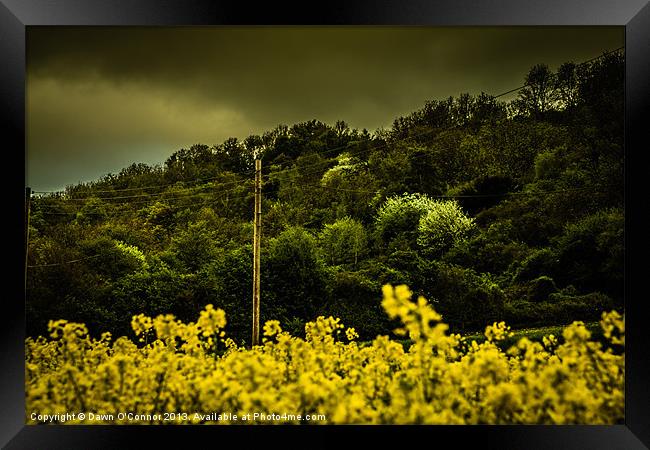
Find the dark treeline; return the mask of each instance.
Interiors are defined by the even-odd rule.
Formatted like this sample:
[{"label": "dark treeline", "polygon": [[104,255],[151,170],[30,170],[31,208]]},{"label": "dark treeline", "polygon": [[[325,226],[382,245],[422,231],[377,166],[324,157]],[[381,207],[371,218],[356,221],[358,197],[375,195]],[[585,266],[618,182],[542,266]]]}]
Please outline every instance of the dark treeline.
[{"label": "dark treeline", "polygon": [[32,199],[27,300],[28,335],[46,334],[48,320],[63,318],[86,323],[94,334],[109,330],[115,335],[130,335],[130,317],[135,314],[173,314],[185,321],[194,319],[205,304],[211,303],[227,312],[229,334],[239,341],[251,339],[253,169],[255,154],[263,160],[262,320],[279,319],[284,329],[300,335],[305,322],[323,314],[337,316],[367,339],[394,329],[380,307],[382,283],[408,284],[415,293],[430,299],[454,331],[475,331],[498,319],[516,327],[558,324],[599,318],[601,310],[623,307],[623,138],[624,56],[616,51],[582,65],[564,64],[554,73],[544,65],[534,66],[524,78],[526,85],[510,103],[485,94],[427,101],[422,109],[395,120],[392,128],[371,133],[352,129],[342,120],[332,126],[313,120],[212,146],[199,144],[173,153],[162,166],[135,164],[91,183],[70,186],[63,192]]}]

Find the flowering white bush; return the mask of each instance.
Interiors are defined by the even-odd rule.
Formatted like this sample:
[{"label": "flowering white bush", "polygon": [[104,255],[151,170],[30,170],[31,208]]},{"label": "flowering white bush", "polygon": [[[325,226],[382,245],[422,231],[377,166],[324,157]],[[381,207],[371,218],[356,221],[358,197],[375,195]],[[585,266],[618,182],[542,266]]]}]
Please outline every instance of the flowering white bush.
[{"label": "flowering white bush", "polygon": [[420,219],[418,226],[418,235],[417,242],[424,250],[437,253],[448,249],[457,242],[467,237],[468,233],[475,227],[474,219],[466,216],[456,201],[433,201],[426,213]]}]

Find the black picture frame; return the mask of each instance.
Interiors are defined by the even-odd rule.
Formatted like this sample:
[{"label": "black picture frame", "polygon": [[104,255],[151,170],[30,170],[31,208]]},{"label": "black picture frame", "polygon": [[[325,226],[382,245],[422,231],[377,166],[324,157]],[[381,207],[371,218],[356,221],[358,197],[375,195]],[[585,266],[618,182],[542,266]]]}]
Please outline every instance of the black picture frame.
[{"label": "black picture frame", "polygon": [[[644,180],[633,171],[644,169],[639,162],[643,155],[647,109],[650,97],[650,6],[646,0],[609,1],[605,0],[476,0],[344,1],[296,5],[268,2],[257,6],[242,2],[192,0],[0,0],[0,96],[2,100],[3,156],[24,154],[14,162],[4,164],[5,223],[11,231],[4,235],[5,244],[14,243],[13,248],[5,247],[5,261],[25,261],[24,241],[12,234],[24,232],[24,171],[19,168],[25,161],[25,27],[37,25],[339,25],[421,25],[436,26],[529,25],[625,25],[626,49],[626,121],[625,140],[626,166],[625,209],[626,231],[625,289],[627,333],[626,342],[626,389],[625,424],[609,426],[473,426],[393,427],[256,427],[140,426],[32,426],[24,424],[24,266],[12,263],[5,265],[2,299],[3,324],[0,338],[2,368],[0,430],[0,444],[9,449],[129,448],[143,445],[135,440],[145,439],[149,447],[160,446],[199,445],[197,439],[218,444],[226,437],[238,439],[241,446],[252,438],[286,446],[293,442],[308,447],[343,445],[346,432],[354,431],[361,440],[373,438],[385,444],[391,441],[395,444],[415,443],[412,433],[416,432],[434,446],[448,440],[454,448],[472,443],[482,447],[508,449],[640,449],[650,447],[650,357],[644,345],[645,331],[641,274],[645,267],[631,263],[643,250],[634,236],[643,223],[633,208],[635,199],[642,198],[642,183],[635,187],[631,180]],[[300,440],[286,438],[285,433],[302,435]]]}]

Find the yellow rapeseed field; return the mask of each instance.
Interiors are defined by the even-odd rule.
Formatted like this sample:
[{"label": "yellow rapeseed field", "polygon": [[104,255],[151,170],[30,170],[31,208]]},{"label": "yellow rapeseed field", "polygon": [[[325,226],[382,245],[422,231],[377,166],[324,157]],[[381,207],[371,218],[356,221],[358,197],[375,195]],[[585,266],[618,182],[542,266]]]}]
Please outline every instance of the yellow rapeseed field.
[{"label": "yellow rapeseed field", "polygon": [[[487,326],[485,343],[467,342],[459,335],[448,333],[440,315],[421,297],[414,301],[407,286],[384,286],[382,305],[389,316],[402,322],[400,332],[415,342],[408,350],[385,336],[379,336],[369,345],[359,345],[354,329],[345,329],[338,319],[319,317],[305,326],[306,339],[291,337],[276,320],[265,323],[263,344],[252,349],[239,348],[222,331],[226,323],[225,312],[207,305],[196,322],[184,324],[169,315],[152,318],[141,315],[133,317],[132,326],[139,341],[137,345],[124,336],[114,340],[107,332],[99,339],[89,338],[86,326],[61,320],[50,322],[50,338],[26,339],[26,419],[28,423],[297,423],[370,424],[611,424],[624,420],[624,352],[615,352],[594,341],[581,321],[564,328],[562,344],[552,335],[537,343],[524,338],[505,352],[496,344],[511,334],[504,322]],[[602,313],[602,330],[612,346],[624,346],[624,320],[617,312]]]}]

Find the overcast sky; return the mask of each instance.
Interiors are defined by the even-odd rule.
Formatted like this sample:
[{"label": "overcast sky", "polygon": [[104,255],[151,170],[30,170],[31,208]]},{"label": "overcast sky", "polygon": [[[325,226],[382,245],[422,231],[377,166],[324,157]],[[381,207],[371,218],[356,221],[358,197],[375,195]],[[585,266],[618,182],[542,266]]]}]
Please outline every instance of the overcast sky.
[{"label": "overcast sky", "polygon": [[497,94],[521,85],[526,72],[533,64],[546,63],[553,69],[565,61],[581,62],[624,45],[624,27],[482,27],[478,28],[379,27],[27,27],[27,185],[36,190],[59,190],[69,184],[95,179],[107,173],[115,173],[134,162],[161,163],[176,150],[196,143],[217,144],[230,137],[244,138],[286,124],[315,119],[331,124],[343,119],[352,127],[371,131],[391,125],[394,118],[422,107],[426,100],[456,96],[462,92]]}]

